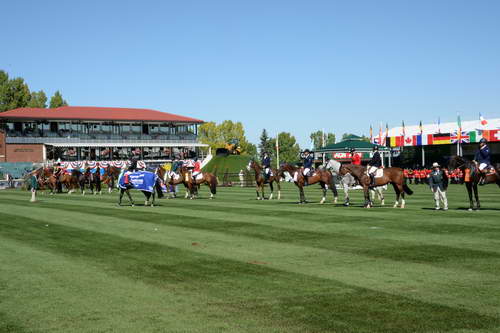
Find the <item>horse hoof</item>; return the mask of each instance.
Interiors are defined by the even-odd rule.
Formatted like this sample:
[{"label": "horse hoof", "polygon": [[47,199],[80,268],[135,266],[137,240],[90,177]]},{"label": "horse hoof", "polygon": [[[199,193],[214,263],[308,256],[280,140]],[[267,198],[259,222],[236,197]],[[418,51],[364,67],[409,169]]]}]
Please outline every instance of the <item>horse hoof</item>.
[{"label": "horse hoof", "polygon": [[473,209],[471,208],[469,208],[468,211],[473,211]]},{"label": "horse hoof", "polygon": [[337,198],[334,198],[334,202],[335,204],[339,201],[338,200]]}]

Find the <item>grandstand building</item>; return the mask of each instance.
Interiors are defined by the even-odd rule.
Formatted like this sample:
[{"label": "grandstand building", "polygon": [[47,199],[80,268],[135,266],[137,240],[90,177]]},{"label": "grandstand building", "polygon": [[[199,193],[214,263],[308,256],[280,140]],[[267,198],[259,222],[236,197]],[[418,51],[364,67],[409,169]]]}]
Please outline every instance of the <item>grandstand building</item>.
[{"label": "grandstand building", "polygon": [[44,162],[48,160],[75,161],[89,160],[96,161],[125,160],[129,158],[133,151],[138,152],[143,160],[165,161],[177,157],[184,158],[204,155],[207,145],[198,142],[198,126],[204,122],[198,119],[147,109],[66,106],[53,109],[35,108],[20,108],[0,113],[0,162]]}]

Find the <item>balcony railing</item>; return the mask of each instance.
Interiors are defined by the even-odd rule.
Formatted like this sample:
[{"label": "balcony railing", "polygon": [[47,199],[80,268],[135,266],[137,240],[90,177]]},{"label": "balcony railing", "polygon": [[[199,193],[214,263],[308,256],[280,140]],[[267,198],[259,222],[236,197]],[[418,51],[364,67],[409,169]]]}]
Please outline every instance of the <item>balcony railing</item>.
[{"label": "balcony railing", "polygon": [[123,144],[124,145],[145,145],[152,144],[150,145],[167,144],[195,144],[200,145],[196,138],[188,139],[146,139],[96,139],[76,137],[68,137],[64,138],[58,137],[6,137],[6,143],[15,144],[81,144],[85,144],[90,146],[94,144],[103,145],[109,144],[110,146]]}]

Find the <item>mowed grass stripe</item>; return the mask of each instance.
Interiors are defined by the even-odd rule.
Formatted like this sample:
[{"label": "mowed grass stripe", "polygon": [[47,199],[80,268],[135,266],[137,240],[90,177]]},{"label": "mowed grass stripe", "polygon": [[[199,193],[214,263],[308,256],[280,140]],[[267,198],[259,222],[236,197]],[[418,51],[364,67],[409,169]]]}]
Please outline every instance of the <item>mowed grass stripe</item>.
[{"label": "mowed grass stripe", "polygon": [[[400,263],[401,271],[394,275],[394,262],[390,260],[374,260],[361,256],[317,249],[306,248],[283,243],[279,248],[273,242],[257,241],[240,236],[229,238],[218,233],[191,231],[175,227],[163,227],[163,233],[152,232],[152,225],[146,229],[143,225],[137,226],[138,222],[108,218],[108,224],[98,221],[81,213],[78,217],[87,221],[77,226],[81,228],[90,228],[97,232],[107,232],[148,242],[154,242],[205,253],[233,260],[248,262],[256,261],[265,262],[267,266],[289,272],[342,281],[346,284],[370,288],[378,291],[415,297],[453,306],[458,302],[468,308],[487,313],[496,313],[499,300],[488,295],[490,286],[478,283],[498,284],[497,277],[457,270],[433,268],[420,264]],[[452,294],[452,289],[448,289],[449,279],[443,279],[443,276],[453,277],[453,287],[470,288],[474,285],[475,293],[464,302],[461,295]],[[75,220],[66,219],[57,223],[73,225]],[[46,215],[48,221],[57,217],[57,212]],[[192,241],[200,241],[205,246],[190,246]],[[232,246],[232,252],[227,251]]]},{"label": "mowed grass stripe", "polygon": [[[471,329],[497,327],[500,323],[498,318],[483,315],[470,311],[415,300],[361,288],[355,288],[317,278],[276,270],[263,266],[243,264],[239,262],[180,250],[162,245],[140,242],[115,236],[92,232],[65,226],[51,225],[49,236],[37,221],[23,221],[19,220],[2,229],[2,235],[13,239],[24,240],[28,232],[31,246],[47,249],[69,256],[78,262],[85,261],[93,265],[99,265],[106,271],[112,270],[120,276],[124,276],[171,291],[164,285],[169,285],[194,292],[199,306],[214,306],[233,316],[241,316],[244,320],[250,318],[262,318],[266,325],[273,323],[279,328],[286,327],[288,331],[323,331],[338,330],[350,332],[400,332],[402,327],[411,330],[422,330],[443,331],[453,329]],[[443,323],[440,319],[444,316],[451,319],[452,323]],[[429,321],[423,322],[419,319],[424,314]]]},{"label": "mowed grass stripe", "polygon": [[[487,258],[497,258],[499,249],[495,243],[490,244],[482,238],[483,234],[494,237],[496,229],[487,227],[483,228],[474,226],[446,226],[444,231],[454,230],[464,234],[463,229],[476,231],[476,235],[472,238],[477,241],[464,247],[462,240],[456,240],[449,231],[445,236],[435,237],[435,243],[425,234],[419,235],[413,231],[411,240],[400,240],[401,234],[391,235],[387,232],[380,233],[372,229],[349,226],[340,230],[335,226],[333,228],[322,221],[315,224],[323,227],[314,229],[314,219],[305,223],[289,225],[287,218],[293,217],[291,214],[265,219],[254,217],[248,210],[241,215],[231,214],[216,215],[210,212],[204,213],[205,217],[201,220],[195,211],[190,210],[168,209],[168,213],[157,210],[141,211],[110,208],[101,210],[95,209],[95,213],[101,216],[132,218],[136,220],[204,230],[218,231],[230,234],[241,235],[288,243],[295,243],[308,246],[378,256],[389,256],[394,259],[405,260],[405,252],[407,260],[421,262],[444,262],[449,258],[454,259],[470,257],[474,259]],[[80,205],[59,205],[66,211],[81,212],[88,203],[80,202]],[[40,207],[58,208],[57,204],[51,203]],[[10,200],[11,204],[16,203],[24,206],[24,202]],[[377,251],[380,247],[389,248],[388,251]],[[495,266],[487,266],[488,271],[495,270]],[[272,225],[276,222],[280,222],[278,227]],[[383,238],[388,235],[396,239]],[[449,242],[442,243],[449,237]],[[470,242],[471,236],[466,239]],[[495,234],[500,237],[500,232]],[[480,249],[487,246],[486,250]],[[470,256],[466,255],[469,250]]]}]

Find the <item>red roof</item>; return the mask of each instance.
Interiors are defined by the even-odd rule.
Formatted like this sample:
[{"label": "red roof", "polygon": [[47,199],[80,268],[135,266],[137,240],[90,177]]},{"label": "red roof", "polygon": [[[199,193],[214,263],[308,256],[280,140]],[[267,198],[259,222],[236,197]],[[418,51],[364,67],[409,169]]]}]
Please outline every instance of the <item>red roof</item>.
[{"label": "red roof", "polygon": [[83,120],[116,121],[143,121],[170,122],[203,123],[202,120],[149,109],[122,108],[104,107],[91,107],[69,106],[50,109],[40,108],[20,108],[0,113],[0,119],[19,119],[42,120]]}]

